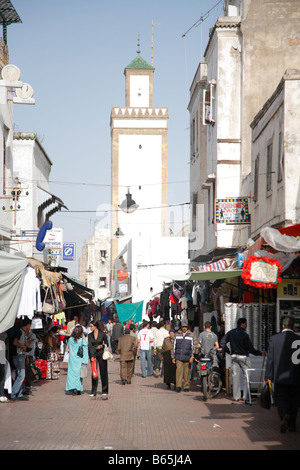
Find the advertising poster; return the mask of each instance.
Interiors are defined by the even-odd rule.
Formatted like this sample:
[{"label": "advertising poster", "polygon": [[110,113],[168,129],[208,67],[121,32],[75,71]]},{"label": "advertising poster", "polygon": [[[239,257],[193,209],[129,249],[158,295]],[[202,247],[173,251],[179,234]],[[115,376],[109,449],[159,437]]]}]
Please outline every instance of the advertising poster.
[{"label": "advertising poster", "polygon": [[224,199],[216,199],[215,203],[216,223],[227,223],[236,224],[245,223],[249,223],[248,200],[247,198],[228,198]]}]

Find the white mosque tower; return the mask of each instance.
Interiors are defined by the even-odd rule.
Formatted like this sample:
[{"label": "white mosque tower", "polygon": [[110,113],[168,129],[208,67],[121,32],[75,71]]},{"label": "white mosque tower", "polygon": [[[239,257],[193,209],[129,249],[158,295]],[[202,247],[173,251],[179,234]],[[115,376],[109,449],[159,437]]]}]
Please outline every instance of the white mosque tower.
[{"label": "white mosque tower", "polygon": [[[168,125],[168,109],[164,107],[153,107],[153,80],[154,68],[141,57],[138,43],[137,57],[124,69],[125,81],[125,106],[111,108],[111,135],[112,153],[111,158],[112,172],[112,203],[113,207],[112,228],[112,235],[119,229],[125,234],[122,238],[114,237],[112,245],[112,262],[116,258],[124,246],[131,240],[137,237],[141,238],[145,235],[160,236],[166,234],[167,218],[167,209],[162,208],[167,206],[167,177]],[[117,208],[126,198],[128,191],[138,206],[138,210],[129,214],[121,211]]]},{"label": "white mosque tower", "polygon": [[[143,295],[149,295],[150,287],[155,288],[155,282],[163,283],[157,274],[161,266],[168,263],[170,240],[167,229],[168,217],[167,173],[168,169],[168,122],[169,116],[167,107],[153,107],[153,80],[154,68],[141,57],[138,43],[137,57],[124,69],[125,81],[125,106],[116,107],[112,108],[110,125],[111,129],[112,220],[111,279],[112,295],[118,295],[120,283],[117,279],[117,272],[121,269],[129,273],[129,278],[120,282],[127,283],[127,288],[121,285],[128,295],[132,293],[132,302],[143,300]],[[120,209],[123,200],[134,199],[136,209],[129,213]],[[115,236],[119,232],[124,235],[120,237]]]}]

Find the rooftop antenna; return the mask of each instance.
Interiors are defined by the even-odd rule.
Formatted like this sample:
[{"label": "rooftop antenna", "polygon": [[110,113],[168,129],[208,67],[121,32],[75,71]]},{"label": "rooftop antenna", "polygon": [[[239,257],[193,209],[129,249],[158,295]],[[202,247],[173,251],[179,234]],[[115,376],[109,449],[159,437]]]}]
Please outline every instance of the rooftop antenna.
[{"label": "rooftop antenna", "polygon": [[219,0],[214,6],[209,9],[206,13],[202,14],[200,18],[182,35],[182,38],[186,37],[186,36],[194,27],[198,27],[200,23],[201,27],[201,61],[203,56],[202,53],[202,25],[203,21],[207,19],[211,11],[215,8],[221,3],[223,2],[223,0]]},{"label": "rooftop antenna", "polygon": [[153,67],[153,52],[154,36],[154,25],[159,25],[159,23],[155,23],[153,19],[152,20],[152,35],[151,50],[151,64]]}]

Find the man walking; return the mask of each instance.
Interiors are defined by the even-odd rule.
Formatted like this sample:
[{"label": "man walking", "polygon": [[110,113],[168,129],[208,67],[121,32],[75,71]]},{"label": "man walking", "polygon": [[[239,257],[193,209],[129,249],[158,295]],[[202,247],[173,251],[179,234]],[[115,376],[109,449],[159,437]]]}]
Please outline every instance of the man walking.
[{"label": "man walking", "polygon": [[122,385],[131,384],[131,382],[133,371],[134,360],[136,349],[136,339],[130,335],[130,329],[126,327],[125,331],[125,335],[120,337],[118,342],[118,346],[117,350],[120,355],[120,374]]},{"label": "man walking", "polygon": [[176,391],[180,393],[182,386],[182,380],[185,393],[189,391],[190,383],[190,365],[193,361],[194,343],[193,336],[188,330],[188,323],[186,319],[181,322],[181,329],[175,334],[172,353],[172,360],[175,365],[176,363]]},{"label": "man walking", "polygon": [[[235,403],[241,400],[240,377],[240,370],[242,370],[244,377],[244,395],[243,399],[246,400],[247,389],[246,372],[251,366],[251,362],[249,356],[250,353],[256,356],[267,355],[254,348],[249,336],[246,332],[247,324],[246,318],[240,318],[237,322],[237,328],[232,329],[227,333],[222,341],[225,346],[225,352],[227,352],[231,355],[232,365],[233,393],[233,399]],[[229,342],[230,349],[226,346]]]},{"label": "man walking", "polygon": [[118,342],[120,337],[123,336],[123,327],[118,319],[117,319],[112,329],[111,342],[112,352],[115,353],[117,352]]},{"label": "man walking", "polygon": [[280,430],[284,434],[287,430],[292,431],[296,431],[296,422],[298,410],[300,403],[300,337],[294,331],[294,317],[288,316],[281,321],[282,329],[281,333],[271,336],[269,340],[266,369],[265,374],[265,381],[274,382],[274,399],[277,406],[278,412],[281,421]]},{"label": "man walking", "polygon": [[[158,324],[157,331],[155,336],[154,345],[154,373],[155,377],[159,377],[161,366],[161,359],[162,349],[163,343],[165,338],[169,336],[169,334],[165,327],[165,324],[163,320]],[[161,376],[163,376],[163,371],[161,371]]]},{"label": "man walking", "polygon": [[[151,344],[153,343],[154,339],[152,332],[149,329],[149,322],[145,321],[143,323],[143,329],[139,331],[138,335],[139,349],[140,360],[141,360],[142,377],[146,377],[146,375],[151,376],[153,373],[152,361],[151,356]],[[147,374],[146,371],[146,360],[147,362]]]},{"label": "man walking", "polygon": [[212,331],[212,327],[211,322],[207,321],[206,323],[205,321],[205,327],[204,331],[201,332],[198,339],[198,343],[197,347],[201,348],[201,349],[205,355],[208,355],[213,348],[218,349],[219,347],[218,339],[216,334]]}]

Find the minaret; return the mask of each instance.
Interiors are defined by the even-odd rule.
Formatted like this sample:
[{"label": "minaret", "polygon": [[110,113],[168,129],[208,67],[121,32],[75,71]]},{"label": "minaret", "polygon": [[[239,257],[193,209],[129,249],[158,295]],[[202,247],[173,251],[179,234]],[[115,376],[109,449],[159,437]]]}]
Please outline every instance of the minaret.
[{"label": "minaret", "polygon": [[124,72],[125,76],[126,88],[125,102],[127,107],[146,107],[148,108],[153,106],[153,79],[154,67],[148,64],[140,55],[140,49],[139,38],[138,41],[137,57],[126,67]]},{"label": "minaret", "polygon": [[[110,125],[111,129],[111,146],[112,204],[113,208],[112,227],[112,238],[119,227],[124,234],[123,238],[114,238],[112,242],[112,263],[124,245],[130,240],[150,233],[154,236],[164,236],[167,232],[167,157],[168,107],[153,107],[153,81],[154,67],[145,61],[140,54],[140,45],[138,40],[137,57],[124,69],[125,81],[125,106],[116,107],[112,108]],[[129,191],[139,208],[134,212],[127,214],[119,210],[119,206],[125,198]]]}]

